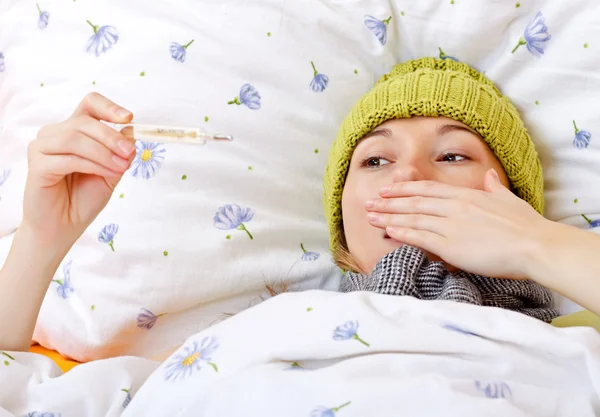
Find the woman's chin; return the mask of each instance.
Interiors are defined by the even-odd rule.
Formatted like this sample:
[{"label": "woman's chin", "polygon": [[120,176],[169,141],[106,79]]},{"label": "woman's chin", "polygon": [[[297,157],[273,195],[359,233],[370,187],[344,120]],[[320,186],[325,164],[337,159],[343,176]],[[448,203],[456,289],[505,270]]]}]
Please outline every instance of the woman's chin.
[{"label": "woman's chin", "polygon": [[390,237],[386,233],[383,237],[386,247],[392,248],[390,250],[390,251],[394,250],[404,245],[405,245],[405,243],[394,239]]}]

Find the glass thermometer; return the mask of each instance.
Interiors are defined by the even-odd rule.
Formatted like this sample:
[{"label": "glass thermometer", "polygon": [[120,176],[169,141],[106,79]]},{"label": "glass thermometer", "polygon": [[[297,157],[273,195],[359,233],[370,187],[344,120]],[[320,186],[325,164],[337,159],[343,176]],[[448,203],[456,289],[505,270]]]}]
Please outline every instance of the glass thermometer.
[{"label": "glass thermometer", "polygon": [[233,135],[210,133],[199,127],[166,126],[162,125],[132,124],[128,124],[121,127],[120,132],[126,137],[133,140],[140,140],[153,142],[170,143],[182,143],[204,145],[208,141],[228,142],[233,140]]}]

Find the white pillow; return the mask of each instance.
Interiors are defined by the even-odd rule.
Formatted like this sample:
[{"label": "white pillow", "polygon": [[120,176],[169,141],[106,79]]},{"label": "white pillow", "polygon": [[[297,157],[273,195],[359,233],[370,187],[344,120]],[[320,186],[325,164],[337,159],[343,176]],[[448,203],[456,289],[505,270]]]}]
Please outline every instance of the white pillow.
[{"label": "white pillow", "polygon": [[[327,254],[327,229],[322,215],[321,184],[329,146],[348,108],[399,60],[445,53],[483,70],[519,107],[542,156],[547,184],[547,217],[584,227],[583,212],[592,220],[600,217],[600,184],[600,147],[594,138],[600,134],[600,83],[595,66],[600,60],[600,12],[595,0],[579,1],[577,7],[559,0],[515,3],[505,1],[429,0],[414,2],[315,0],[311,2],[268,0],[241,2],[230,0],[165,3],[154,0],[121,2],[41,1],[40,8],[50,14],[48,19],[26,2],[7,0],[0,4],[0,50],[4,57],[4,72],[0,73],[0,155],[10,150],[10,158],[0,157],[0,171],[7,165],[17,166],[0,190],[0,232],[8,233],[18,225],[25,169],[25,147],[42,125],[64,120],[87,92],[96,90],[133,111],[137,122],[200,126],[237,137],[232,144],[210,144],[204,147],[161,145],[153,149],[151,170],[133,168],[118,187],[111,202],[69,253],[48,291],[35,334],[36,340],[80,361],[125,354],[149,356],[172,347],[206,326],[259,300],[265,284],[285,280],[300,288],[336,288],[340,275]],[[524,45],[510,53],[540,10],[551,35],[539,59]],[[592,133],[588,149],[573,148],[573,119],[581,129]],[[222,228],[237,225],[242,217],[248,231]],[[247,101],[248,83],[259,93]],[[68,275],[72,293],[63,285]]]},{"label": "white pillow", "polygon": [[[394,61],[361,24],[363,10],[354,6],[316,3],[309,8],[301,2],[216,2],[106,1],[101,3],[48,1],[39,3],[42,10],[49,12],[48,25],[40,30],[37,9],[19,1],[7,1],[0,12],[0,49],[6,57],[0,94],[0,117],[4,126],[0,143],[20,150],[23,161],[26,146],[42,125],[66,119],[86,93],[96,90],[133,111],[137,122],[198,126],[236,136],[232,144],[211,144],[203,147],[168,145],[154,147],[152,169],[132,169],[116,190],[114,198],[69,253],[49,289],[35,333],[36,341],[80,361],[125,354],[150,356],[183,342],[189,335],[258,301],[267,284],[289,283],[300,289],[324,288],[337,289],[340,273],[328,256],[328,237],[322,212],[321,183],[329,145],[342,118],[354,102]],[[105,48],[98,56],[85,50],[95,31],[85,20],[97,26]],[[22,190],[2,197],[2,211],[20,211]],[[331,80],[324,91],[316,91],[312,63]],[[18,216],[1,217],[6,231],[18,226]],[[248,90],[248,83],[261,95],[252,103],[245,101]],[[249,233],[235,229],[242,217]]]}]

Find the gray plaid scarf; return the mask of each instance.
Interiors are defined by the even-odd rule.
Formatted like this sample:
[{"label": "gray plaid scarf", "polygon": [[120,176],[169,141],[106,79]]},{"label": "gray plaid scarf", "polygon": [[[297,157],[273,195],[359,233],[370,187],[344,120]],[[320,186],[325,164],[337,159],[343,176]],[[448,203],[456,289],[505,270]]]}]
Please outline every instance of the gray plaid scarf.
[{"label": "gray plaid scarf", "polygon": [[558,316],[558,312],[550,307],[552,299],[551,292],[534,281],[528,280],[510,280],[489,278],[461,271],[455,273],[449,272],[444,263],[429,261],[420,249],[405,245],[382,257],[371,274],[360,274],[349,272],[343,276],[340,292],[367,291],[391,295],[405,295],[425,300],[448,300],[484,306],[498,307],[519,312],[544,321],[549,322]]}]

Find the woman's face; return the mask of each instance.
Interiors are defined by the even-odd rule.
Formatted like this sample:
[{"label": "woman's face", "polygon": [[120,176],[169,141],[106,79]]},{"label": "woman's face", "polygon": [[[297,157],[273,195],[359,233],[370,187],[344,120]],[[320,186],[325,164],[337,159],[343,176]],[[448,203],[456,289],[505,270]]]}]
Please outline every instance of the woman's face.
[{"label": "woman's face", "polygon": [[[415,117],[408,119],[396,119],[385,122],[368,134],[360,141],[353,154],[343,192],[342,209],[344,232],[350,254],[365,273],[370,273],[381,258],[402,245],[403,243],[386,237],[385,230],[372,226],[368,220],[365,205],[367,200],[380,197],[378,193],[382,186],[402,181],[430,180],[448,184],[476,189],[483,189],[485,173],[492,167],[498,172],[501,182],[508,187],[509,181],[501,164],[487,145],[477,133],[463,123],[444,117]],[[429,260],[440,259],[428,253]]]}]

